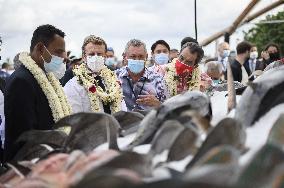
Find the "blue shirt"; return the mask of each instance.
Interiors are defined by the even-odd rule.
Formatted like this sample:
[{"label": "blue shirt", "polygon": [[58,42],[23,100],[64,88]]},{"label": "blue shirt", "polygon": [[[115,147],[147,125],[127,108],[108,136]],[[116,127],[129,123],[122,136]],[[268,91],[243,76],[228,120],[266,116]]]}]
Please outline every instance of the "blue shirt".
[{"label": "blue shirt", "polygon": [[131,111],[135,109],[142,110],[149,110],[152,108],[150,107],[137,104],[136,101],[137,100],[139,95],[155,95],[157,99],[161,102],[163,102],[167,97],[165,83],[162,77],[156,73],[146,68],[145,69],[143,76],[135,83],[134,84],[128,73],[127,67],[123,67],[120,69],[116,70],[116,73],[118,78],[121,83],[121,86],[123,90],[124,99],[127,107],[128,111]]}]

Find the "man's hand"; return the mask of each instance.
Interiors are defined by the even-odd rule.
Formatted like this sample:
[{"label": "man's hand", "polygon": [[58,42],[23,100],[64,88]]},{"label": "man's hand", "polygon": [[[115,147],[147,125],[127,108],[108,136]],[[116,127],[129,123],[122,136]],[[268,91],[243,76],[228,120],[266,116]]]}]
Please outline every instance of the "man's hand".
[{"label": "man's hand", "polygon": [[136,101],[138,104],[146,106],[155,107],[159,107],[161,103],[154,95],[140,95],[137,97],[139,97]]}]

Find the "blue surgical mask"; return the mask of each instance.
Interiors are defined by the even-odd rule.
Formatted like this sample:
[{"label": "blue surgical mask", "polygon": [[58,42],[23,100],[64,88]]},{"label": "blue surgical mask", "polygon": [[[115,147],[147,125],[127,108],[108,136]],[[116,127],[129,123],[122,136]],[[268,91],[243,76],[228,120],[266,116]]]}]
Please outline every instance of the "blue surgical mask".
[{"label": "blue surgical mask", "polygon": [[224,58],[229,57],[230,53],[230,50],[223,50],[223,56]]},{"label": "blue surgical mask", "polygon": [[163,65],[168,63],[169,59],[169,55],[164,53],[159,53],[161,54],[155,54],[154,57],[156,63],[160,65]]},{"label": "blue surgical mask", "polygon": [[61,79],[63,77],[66,70],[66,66],[63,62],[64,60],[65,59],[58,56],[53,55],[49,52],[47,48],[45,47],[48,53],[50,54],[51,58],[50,62],[49,63],[44,60],[43,56],[41,56],[44,62],[44,67],[46,72],[48,73],[52,72],[55,76],[57,79]]},{"label": "blue surgical mask", "polygon": [[118,63],[115,61],[115,58],[107,58],[105,62],[105,65],[110,66],[114,66]]},{"label": "blue surgical mask", "polygon": [[127,66],[130,71],[135,74],[141,73],[144,69],[145,63],[145,61],[143,60],[138,60],[128,59],[128,66]]},{"label": "blue surgical mask", "polygon": [[212,80],[214,85],[215,85],[219,84],[220,80],[219,79],[217,80]]}]

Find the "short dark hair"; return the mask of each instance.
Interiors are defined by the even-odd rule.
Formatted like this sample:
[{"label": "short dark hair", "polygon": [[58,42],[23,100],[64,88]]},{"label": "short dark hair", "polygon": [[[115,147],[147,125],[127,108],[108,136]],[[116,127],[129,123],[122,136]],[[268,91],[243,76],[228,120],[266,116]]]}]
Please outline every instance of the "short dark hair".
[{"label": "short dark hair", "polygon": [[197,40],[191,37],[186,37],[182,39],[181,43],[181,47],[185,44],[189,42],[193,42],[194,43],[199,44]]},{"label": "short dark hair", "polygon": [[155,42],[151,47],[151,50],[153,54],[155,49],[156,49],[157,45],[160,45],[158,44],[165,46],[170,52],[170,47],[168,43],[166,41],[162,40],[159,40]]},{"label": "short dark hair", "polygon": [[249,42],[245,41],[240,42],[237,46],[236,49],[238,55],[241,54],[246,53],[244,52],[250,51],[250,50],[252,46]]},{"label": "short dark hair", "polygon": [[180,52],[176,49],[171,49],[170,52],[178,52],[176,53]]},{"label": "short dark hair", "polygon": [[41,42],[47,47],[49,44],[54,38],[54,37],[56,34],[63,38],[64,38],[65,34],[64,32],[51,25],[47,24],[46,25],[42,25],[36,28],[36,29],[33,33],[33,35],[31,41],[30,51],[31,53],[37,43]]},{"label": "short dark hair", "polygon": [[5,69],[9,67],[9,64],[5,62],[5,63],[2,64],[2,69]]}]

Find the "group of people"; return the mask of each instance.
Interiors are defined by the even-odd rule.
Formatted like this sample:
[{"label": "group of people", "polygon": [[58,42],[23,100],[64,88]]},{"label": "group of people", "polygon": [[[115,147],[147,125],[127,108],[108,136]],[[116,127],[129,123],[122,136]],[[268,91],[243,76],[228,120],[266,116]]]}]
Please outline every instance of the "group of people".
[{"label": "group of people", "polygon": [[252,81],[253,80],[264,72],[275,67],[281,66],[283,63],[283,59],[281,59],[281,55],[279,46],[277,44],[271,43],[266,46],[259,57],[257,46],[246,41],[243,41],[238,44],[236,48],[236,56],[232,58],[229,44],[227,42],[223,42],[218,45],[218,57],[214,58],[210,58],[205,61],[205,71],[212,79],[214,83],[218,83],[221,80],[226,80],[227,63],[230,63],[232,70],[234,80],[243,84],[246,85],[248,81]]},{"label": "group of people", "polygon": [[186,36],[181,42],[181,50],[171,49],[168,43],[163,40],[156,41],[151,47],[151,60],[148,62],[148,55],[145,43],[137,39],[133,39],[127,42],[123,55],[123,60],[120,65],[115,58],[113,49],[109,47],[103,38],[93,35],[87,36],[82,45],[82,57],[70,59],[67,55],[65,47],[65,33],[52,25],[41,25],[34,32],[31,40],[30,53],[25,52],[18,54],[18,60],[21,64],[9,78],[6,84],[4,94],[5,129],[4,152],[5,161],[11,160],[21,145],[15,143],[18,137],[24,132],[32,129],[45,130],[53,129],[52,125],[60,119],[71,114],[81,112],[102,112],[110,114],[120,111],[134,111],[143,112],[159,107],[166,99],[186,91],[198,90],[205,91],[211,85],[217,84],[222,80],[226,79],[227,64],[229,60],[232,68],[234,80],[245,84],[252,76],[257,77],[256,70],[265,70],[276,60],[280,60],[280,51],[277,45],[269,45],[263,53],[263,61],[259,61],[256,47],[247,42],[239,43],[236,50],[237,54],[234,59],[230,59],[230,48],[228,43],[221,43],[218,48],[219,56],[215,59],[211,59],[205,62],[205,69],[200,64],[205,52],[195,39]]}]

